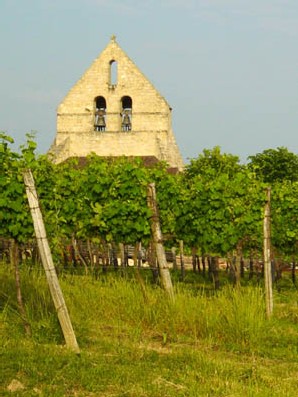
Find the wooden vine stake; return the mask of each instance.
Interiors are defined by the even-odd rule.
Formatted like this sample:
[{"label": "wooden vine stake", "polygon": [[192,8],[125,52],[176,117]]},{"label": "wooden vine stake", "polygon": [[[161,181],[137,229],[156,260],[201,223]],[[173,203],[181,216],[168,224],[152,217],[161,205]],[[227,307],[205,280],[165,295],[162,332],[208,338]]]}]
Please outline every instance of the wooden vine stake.
[{"label": "wooden vine stake", "polygon": [[270,318],[273,312],[273,302],[272,279],[271,256],[271,234],[270,215],[270,203],[271,189],[267,187],[266,192],[266,201],[264,210],[263,231],[263,235],[264,241],[263,245],[264,265],[265,290],[266,304],[266,310],[267,318]]},{"label": "wooden vine stake", "polygon": [[42,262],[45,272],[50,291],[57,313],[67,347],[74,351],[76,354],[80,352],[79,348],[66,305],[61,288],[60,287],[56,271],[54,266],[50,249],[47,238],[36,190],[33,176],[31,170],[26,170],[23,175],[27,196],[32,217],[39,251]]},{"label": "wooden vine stake", "polygon": [[159,272],[162,285],[165,290],[168,294],[171,299],[174,300],[174,292],[168,265],[167,262],[164,247],[162,241],[162,237],[157,206],[155,184],[150,182],[147,189],[147,202],[148,206],[152,213],[150,221],[151,231],[157,258],[159,268]]}]

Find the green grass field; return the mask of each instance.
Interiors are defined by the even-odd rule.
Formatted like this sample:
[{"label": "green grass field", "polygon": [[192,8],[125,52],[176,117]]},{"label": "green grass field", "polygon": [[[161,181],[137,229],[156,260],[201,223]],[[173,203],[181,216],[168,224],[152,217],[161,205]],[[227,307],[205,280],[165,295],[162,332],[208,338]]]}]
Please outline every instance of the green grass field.
[{"label": "green grass field", "polygon": [[[274,314],[272,319],[266,320],[263,291],[261,286],[246,285],[239,289],[233,289],[226,283],[219,292],[214,292],[211,284],[200,276],[187,272],[185,282],[181,284],[173,274],[176,298],[174,304],[168,301],[164,292],[157,286],[152,284],[150,270],[141,272],[146,288],[142,288],[132,269],[128,273],[116,272],[100,273],[98,277],[64,274],[60,275],[61,284],[81,351],[81,355],[76,355],[65,348],[62,334],[48,290],[42,269],[21,269],[22,292],[28,319],[32,328],[32,338],[25,337],[21,318],[17,309],[13,270],[3,263],[0,267],[1,297],[1,319],[0,396],[111,396],[148,397],[213,396],[298,397],[298,315],[297,292],[285,275],[274,295]],[[14,391],[10,390],[19,381]]]}]

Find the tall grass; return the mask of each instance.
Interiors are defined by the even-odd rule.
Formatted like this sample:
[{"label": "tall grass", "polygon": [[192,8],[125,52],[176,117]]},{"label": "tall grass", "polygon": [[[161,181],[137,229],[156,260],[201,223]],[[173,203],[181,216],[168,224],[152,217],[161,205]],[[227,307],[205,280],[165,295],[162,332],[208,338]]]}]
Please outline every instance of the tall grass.
[{"label": "tall grass", "polygon": [[[7,386],[13,378],[19,379],[26,387],[20,395],[83,396],[99,395],[106,396],[176,396],[266,396],[277,397],[294,396],[297,390],[295,383],[295,374],[298,370],[296,341],[298,336],[297,305],[293,299],[290,307],[285,308],[285,297],[277,311],[278,315],[271,321],[266,321],[263,291],[257,287],[247,287],[240,289],[225,287],[222,291],[206,294],[204,288],[190,288],[186,285],[175,283],[175,302],[169,301],[163,290],[147,281],[142,286],[133,275],[127,278],[115,273],[102,274],[96,279],[91,276],[61,275],[60,282],[82,354],[79,358],[62,349],[63,338],[42,269],[21,268],[21,284],[27,316],[32,328],[32,339],[25,338],[16,302],[13,271],[8,266],[0,265],[0,282],[2,287],[0,297],[0,342],[4,365],[0,378],[0,394],[8,395]],[[1,381],[5,388],[1,388]]]},{"label": "tall grass", "polygon": [[[234,289],[228,287],[212,296],[206,296],[203,290],[197,293],[192,292],[182,287],[176,286],[176,298],[174,303],[169,302],[161,289],[146,285],[146,299],[137,280],[133,278],[129,280],[111,275],[106,276],[96,280],[88,276],[81,276],[71,275],[62,277],[61,283],[69,310],[80,339],[86,343],[96,327],[102,334],[120,334],[124,337],[141,340],[146,334],[165,343],[173,341],[178,342],[196,343],[202,339],[213,341],[216,344],[224,343],[231,348],[252,351],[257,350],[262,342],[268,322],[265,317],[264,299],[262,289],[249,287],[242,289]],[[28,319],[32,326],[34,338],[61,342],[62,338],[47,285],[42,272],[34,270],[30,271],[23,269],[22,274],[22,287]],[[2,304],[7,307],[3,312],[9,313],[17,319],[17,309],[14,298],[15,292],[14,282],[9,270],[3,270],[1,275],[5,285],[5,290],[2,296]]]}]

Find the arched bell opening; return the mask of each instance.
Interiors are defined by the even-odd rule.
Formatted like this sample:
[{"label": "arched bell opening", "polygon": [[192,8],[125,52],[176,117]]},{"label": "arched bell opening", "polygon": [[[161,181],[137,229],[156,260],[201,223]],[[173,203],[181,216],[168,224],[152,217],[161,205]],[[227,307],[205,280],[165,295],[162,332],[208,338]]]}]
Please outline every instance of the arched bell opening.
[{"label": "arched bell opening", "polygon": [[123,96],[121,100],[121,130],[124,131],[131,131],[132,127],[132,101],[131,97],[127,96]]},{"label": "arched bell opening", "polygon": [[95,98],[95,111],[94,126],[94,130],[97,131],[105,131],[106,129],[106,101],[104,97],[100,96],[99,96]]}]

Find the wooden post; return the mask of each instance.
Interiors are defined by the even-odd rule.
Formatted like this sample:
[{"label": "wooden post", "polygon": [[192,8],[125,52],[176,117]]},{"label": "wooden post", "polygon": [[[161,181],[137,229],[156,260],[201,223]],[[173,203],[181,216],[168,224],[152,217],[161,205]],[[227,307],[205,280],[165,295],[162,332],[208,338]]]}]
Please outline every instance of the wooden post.
[{"label": "wooden post", "polygon": [[214,285],[215,290],[217,290],[220,288],[219,273],[219,258],[216,256],[212,256],[211,258],[210,256],[210,260],[209,264],[211,272],[210,274],[212,278]]},{"label": "wooden post", "polygon": [[84,267],[85,271],[85,275],[89,274],[88,273],[88,266],[79,249],[77,241],[74,235],[73,234],[71,239],[72,243],[72,246],[74,250],[76,260],[78,258],[80,260]]},{"label": "wooden post", "polygon": [[142,253],[142,244],[140,240],[137,244],[137,265],[138,267],[142,267],[143,254]]},{"label": "wooden post", "polygon": [[185,270],[184,253],[184,244],[183,240],[179,240],[179,248],[180,258],[181,274],[181,279],[184,280],[185,278]]},{"label": "wooden post", "polygon": [[121,267],[125,267],[125,252],[124,245],[123,243],[119,243],[120,260],[120,263]]},{"label": "wooden post", "polygon": [[264,242],[263,245],[264,267],[265,290],[266,304],[266,310],[267,318],[270,318],[273,312],[273,301],[272,282],[271,259],[271,238],[270,215],[270,201],[271,189],[267,187],[266,192],[266,201],[264,210],[263,233]]},{"label": "wooden post", "polygon": [[193,272],[196,273],[197,269],[198,260],[197,253],[197,249],[196,247],[192,247],[191,252],[192,250],[192,262]]},{"label": "wooden post", "polygon": [[206,275],[206,258],[203,252],[202,256],[202,260],[201,258],[202,262],[202,272],[204,278]]},{"label": "wooden post", "polygon": [[292,266],[291,271],[292,281],[294,286],[297,288],[296,283],[296,265],[295,258],[293,258]]},{"label": "wooden post", "polygon": [[65,302],[59,283],[56,271],[54,266],[50,249],[48,242],[41,212],[39,205],[37,193],[35,187],[33,176],[30,170],[26,170],[23,176],[26,189],[26,192],[33,221],[35,233],[42,263],[45,271],[48,284],[58,317],[63,333],[67,347],[77,353],[80,352]]},{"label": "wooden post", "polygon": [[151,231],[155,249],[159,267],[159,271],[161,282],[163,287],[169,295],[171,299],[174,299],[174,294],[173,287],[169,270],[166,258],[165,252],[162,241],[162,235],[160,227],[159,219],[156,200],[155,183],[149,183],[147,191],[147,202],[149,209],[153,212],[150,221],[151,227]]},{"label": "wooden post", "polygon": [[250,252],[249,267],[249,279],[250,281],[253,277],[254,271],[254,262],[252,252]]},{"label": "wooden post", "polygon": [[233,252],[233,256],[231,262],[231,269],[233,276],[233,280],[234,286],[238,287],[237,288],[241,286],[241,280],[240,282],[241,276],[241,258],[242,252],[239,246],[238,246],[236,250]]},{"label": "wooden post", "polygon": [[177,266],[176,253],[176,247],[172,247],[171,249],[173,260],[173,269],[176,270],[177,270]]}]

